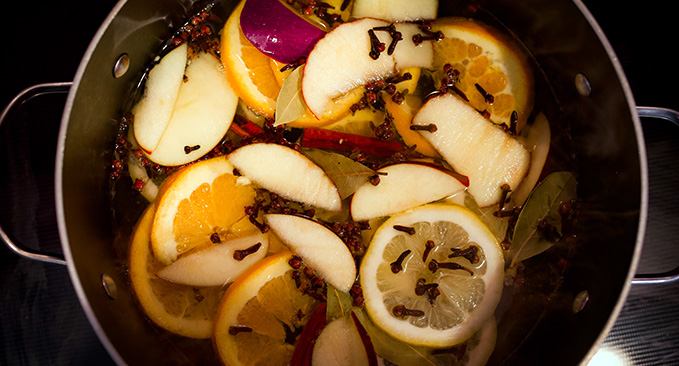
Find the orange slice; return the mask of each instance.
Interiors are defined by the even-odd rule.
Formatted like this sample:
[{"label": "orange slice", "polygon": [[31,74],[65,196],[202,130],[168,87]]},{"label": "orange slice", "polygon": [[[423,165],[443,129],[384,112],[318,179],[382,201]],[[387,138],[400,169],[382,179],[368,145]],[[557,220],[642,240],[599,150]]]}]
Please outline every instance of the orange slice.
[{"label": "orange slice", "polygon": [[[493,122],[510,126],[512,112],[516,110],[518,117],[517,132],[523,127],[533,107],[534,90],[532,71],[526,56],[514,41],[488,26],[474,20],[463,18],[450,17],[437,20],[433,25],[434,30],[443,32],[445,39],[434,43],[434,67],[440,80],[444,75],[443,70],[444,64],[449,64],[460,73],[459,81],[456,85],[467,97],[474,108],[481,111],[488,111]],[[485,96],[477,89],[476,84],[493,97],[492,103],[487,102]]]},{"label": "orange slice", "polygon": [[161,327],[173,333],[192,338],[209,338],[212,334],[213,320],[225,290],[221,286],[197,288],[172,283],[159,278],[154,274],[165,266],[153,257],[150,244],[151,228],[156,207],[152,204],[143,214],[136,226],[131,241],[129,260],[129,273],[133,289],[144,311],[151,321]]},{"label": "orange slice", "polygon": [[261,52],[251,44],[243,34],[240,28],[240,15],[244,4],[242,0],[229,17],[222,31],[220,48],[221,56],[221,61],[224,67],[227,78],[237,95],[251,108],[258,113],[268,117],[273,117],[277,98],[280,88],[270,64],[272,59]]},{"label": "orange slice", "polygon": [[251,365],[284,366],[289,364],[295,347],[296,336],[308,320],[315,307],[316,300],[300,291],[297,287],[292,275],[293,270],[288,262],[292,257],[292,253],[286,251],[266,258],[242,275],[230,286],[223,299],[215,319],[214,344],[220,358],[224,364],[233,366],[242,365]]},{"label": "orange slice", "polygon": [[215,244],[233,236],[237,237],[257,230],[247,219],[244,208],[253,204],[256,193],[254,189],[245,178],[233,176],[234,166],[223,156],[196,162],[178,171],[166,179],[161,186],[158,195],[156,212],[153,218],[151,234],[153,253],[160,262],[169,265],[180,255],[194,249]]}]

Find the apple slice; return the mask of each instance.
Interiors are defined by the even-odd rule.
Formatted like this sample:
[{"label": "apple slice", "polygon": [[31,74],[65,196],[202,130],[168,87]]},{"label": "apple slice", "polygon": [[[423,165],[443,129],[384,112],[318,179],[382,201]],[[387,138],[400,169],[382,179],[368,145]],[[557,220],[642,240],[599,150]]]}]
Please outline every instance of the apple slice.
[{"label": "apple slice", "polygon": [[376,365],[376,359],[371,362],[363,340],[352,317],[344,317],[332,321],[325,326],[319,335],[313,348],[312,359],[311,366],[369,366]]},{"label": "apple slice", "polygon": [[398,23],[394,25],[396,30],[401,33],[402,40],[398,42],[392,55],[399,70],[416,67],[429,69],[433,67],[434,51],[432,41],[427,41],[416,44],[412,41],[414,35],[422,33],[417,24],[411,23]]},{"label": "apple slice", "polygon": [[157,272],[157,276],[169,281],[190,286],[221,286],[231,282],[242,273],[260,260],[265,257],[268,250],[268,234],[258,233],[240,238],[236,238],[204,249],[189,253],[181,257],[171,264]]},{"label": "apple slice", "polygon": [[276,60],[286,64],[307,56],[317,41],[325,35],[325,31],[312,24],[296,13],[290,8],[279,0],[246,0],[241,14],[240,23],[243,34],[258,50]]},{"label": "apple slice", "polygon": [[461,174],[468,176],[470,183],[468,189],[481,208],[498,203],[502,196],[502,186],[507,184],[510,190],[514,190],[525,177],[530,163],[530,153],[519,141],[485,118],[475,109],[458,97],[451,94],[444,94],[429,99],[413,118],[413,125],[423,126],[432,124],[436,126],[436,132],[419,131],[454,169]]},{"label": "apple slice", "polygon": [[238,97],[229,84],[222,70],[220,61],[209,53],[200,53],[197,57],[190,60],[185,73],[187,81],[181,84],[171,117],[155,148],[150,152],[146,152],[148,158],[161,165],[168,166],[176,166],[185,164],[195,160],[206,154],[219,143],[229,128],[234,117],[238,104]]},{"label": "apple slice", "polygon": [[341,238],[328,228],[316,221],[299,216],[280,214],[266,214],[263,218],[275,235],[279,237],[295,254],[300,256],[302,260],[317,272],[321,278],[340,291],[348,292],[351,288],[355,281],[357,273],[355,262],[350,251]]},{"label": "apple slice", "polygon": [[532,124],[523,129],[518,137],[531,152],[531,161],[527,176],[510,196],[510,202],[506,207],[519,207],[523,205],[531,192],[536,185],[540,177],[549,152],[551,141],[551,130],[547,119],[544,113],[539,113]]},{"label": "apple slice", "polygon": [[[433,60],[433,47],[430,41],[415,45],[412,41],[412,36],[418,30],[415,24],[396,24],[394,30],[401,32],[403,39],[394,44],[393,54],[389,54],[389,47],[392,43],[391,32],[384,29],[391,24],[382,20],[370,18],[363,18],[357,20],[341,24],[326,34],[324,38],[318,41],[310,53],[304,67],[302,81],[302,96],[310,112],[318,118],[329,110],[337,98],[366,83],[394,75],[399,70],[414,67],[431,67]],[[376,54],[372,53],[372,43],[375,39],[384,44],[385,50]]]},{"label": "apple slice", "polygon": [[466,186],[452,174],[432,165],[421,163],[399,163],[378,169],[379,184],[373,185],[370,181],[363,185],[354,193],[351,203],[351,214],[355,222],[385,216],[447,197],[464,190]]},{"label": "apple slice", "polygon": [[182,82],[187,60],[187,52],[188,48],[187,44],[182,44],[161,58],[160,62],[151,69],[146,80],[144,94],[132,111],[134,115],[134,131],[136,140],[143,150],[150,152],[154,150],[167,126],[171,116]]},{"label": "apple slice", "polygon": [[411,0],[354,0],[352,12],[352,16],[356,18],[370,17],[382,19],[393,22],[400,21],[408,21],[434,19],[437,17],[438,5],[438,0],[419,0],[415,1]]},{"label": "apple slice", "polygon": [[[371,40],[368,32],[373,28],[388,26],[387,22],[375,19],[366,18],[341,24],[329,32],[318,42],[309,54],[307,61],[304,67],[302,81],[302,95],[309,110],[317,117],[323,115],[330,107],[334,99],[368,82],[392,75],[395,71],[395,60],[384,52],[375,60],[369,55],[371,50]],[[391,38],[387,32],[377,31],[374,35],[383,43],[389,45]]]},{"label": "apple slice", "polygon": [[288,366],[310,366],[312,356],[313,348],[319,335],[327,323],[327,318],[326,314],[327,302],[321,302],[314,311],[310,314],[308,322],[304,326],[295,343],[295,347],[290,359]]},{"label": "apple slice", "polygon": [[255,143],[240,147],[228,155],[228,160],[233,164],[240,174],[253,181],[260,186],[278,194],[285,198],[331,211],[339,211],[341,207],[341,199],[337,188],[333,182],[327,175],[325,171],[301,153],[291,148],[272,143]]}]

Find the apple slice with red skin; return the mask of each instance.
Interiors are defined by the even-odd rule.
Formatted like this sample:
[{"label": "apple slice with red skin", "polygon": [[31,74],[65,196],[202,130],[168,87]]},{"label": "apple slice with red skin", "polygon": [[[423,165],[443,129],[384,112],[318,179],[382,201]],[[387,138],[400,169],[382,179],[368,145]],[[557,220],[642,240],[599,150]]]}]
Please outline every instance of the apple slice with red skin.
[{"label": "apple slice with red skin", "polygon": [[[314,355],[314,350],[320,335],[328,324],[326,311],[327,303],[323,301],[316,309],[310,317],[299,336],[295,344],[295,348],[291,357],[290,366],[311,366],[316,364],[312,362]],[[352,311],[351,318],[362,343],[368,361],[367,366],[378,366],[377,356],[372,342],[366,330]],[[355,350],[348,350],[352,352]]]},{"label": "apple slice with red skin", "polygon": [[[388,57],[384,51],[376,60],[370,56],[371,48],[371,37],[369,33],[374,27],[388,27],[389,23],[381,20],[369,18],[363,18],[350,22],[341,24],[326,34],[324,38],[318,41],[308,56],[303,72],[302,83],[302,96],[309,110],[317,117],[322,115],[329,109],[333,99],[367,83],[394,74],[396,66],[393,57]],[[373,31],[374,37],[388,46],[392,39],[387,32],[379,31]]]},{"label": "apple slice with red skin", "polygon": [[327,302],[322,302],[311,315],[307,323],[298,337],[295,343],[295,348],[291,357],[290,366],[311,366],[311,362],[312,352],[317,339],[323,329],[327,323],[326,310],[327,306]]},{"label": "apple slice with red skin", "polygon": [[324,36],[326,32],[303,18],[279,0],[246,0],[241,14],[240,23],[243,34],[259,51],[280,62],[287,64],[307,56],[318,40]]},{"label": "apple slice with red skin", "polygon": [[379,182],[376,186],[371,182],[367,182],[354,193],[351,203],[351,216],[356,221],[367,220],[388,215],[451,196],[466,189],[466,182],[462,182],[458,176],[441,168],[428,164],[416,162],[417,163],[400,163],[387,166],[377,170]]},{"label": "apple slice with red skin", "polygon": [[354,0],[352,12],[352,16],[356,18],[367,17],[372,17],[382,19],[389,21],[410,21],[432,19],[437,18],[438,6],[438,0],[419,0],[415,1],[411,0]]},{"label": "apple slice with red skin", "polygon": [[468,190],[480,207],[487,207],[498,203],[503,195],[503,185],[512,192],[518,186],[527,174],[531,158],[531,154],[518,140],[484,117],[474,108],[457,96],[450,94],[444,94],[430,98],[413,118],[412,124],[421,126],[436,125],[436,131],[418,131],[440,154],[454,170],[469,177],[470,182]]},{"label": "apple slice with red skin", "polygon": [[351,317],[353,320],[357,330],[363,342],[369,362],[369,366],[377,366],[378,362],[377,361],[377,357],[375,349],[371,339],[367,332],[365,328],[361,323],[353,311],[351,311]]},{"label": "apple slice with red skin", "polygon": [[317,221],[300,216],[283,214],[265,214],[264,220],[275,235],[279,238],[297,255],[307,264],[316,271],[321,278],[340,291],[349,292],[356,279],[357,271],[355,262],[352,253],[340,237],[331,230]]},{"label": "apple slice with red skin", "polygon": [[[332,321],[325,326],[318,337],[313,348],[311,366],[377,366],[377,360],[374,351],[369,351],[368,348],[372,349],[372,343],[366,344],[365,340],[358,328],[360,325],[355,316],[338,318]],[[359,351],[363,348],[364,352]]]},{"label": "apple slice with red skin", "polygon": [[300,152],[288,147],[273,143],[253,143],[237,148],[228,155],[228,159],[234,166],[240,174],[256,183],[256,184],[285,198],[331,211],[340,211],[342,206],[338,189],[322,168],[317,165]]},{"label": "apple slice with red skin", "polygon": [[[302,86],[302,96],[310,112],[318,118],[330,109],[335,99],[358,87],[363,86],[369,82],[383,79],[396,74],[398,70],[413,67],[430,67],[433,59],[433,47],[430,41],[415,45],[410,35],[416,32],[418,26],[411,24],[391,24],[383,20],[371,18],[363,18],[340,24],[319,40],[309,54],[303,69]],[[399,32],[405,38],[394,42],[395,32]]]}]

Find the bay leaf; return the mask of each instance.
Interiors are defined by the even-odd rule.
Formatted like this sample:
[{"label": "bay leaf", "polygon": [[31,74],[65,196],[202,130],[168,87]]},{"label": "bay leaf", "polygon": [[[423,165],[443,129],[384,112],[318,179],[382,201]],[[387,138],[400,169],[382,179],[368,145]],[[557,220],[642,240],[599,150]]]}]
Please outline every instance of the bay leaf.
[{"label": "bay leaf", "polygon": [[338,189],[341,200],[353,194],[357,189],[368,181],[376,172],[362,164],[351,159],[341,154],[317,149],[304,149],[305,155],[324,170],[330,179],[334,182]]},{"label": "bay leaf", "polygon": [[333,320],[348,316],[353,306],[353,300],[350,294],[338,290],[328,284],[327,287],[327,296],[326,313],[327,323],[329,323]]},{"label": "bay leaf", "polygon": [[282,85],[277,98],[276,107],[274,126],[277,126],[289,123],[303,116],[307,109],[306,105],[303,99],[301,91],[302,67],[297,67],[285,78]]},{"label": "bay leaf", "polygon": [[365,329],[377,354],[381,357],[386,359],[401,366],[441,366],[446,365],[431,354],[432,349],[425,347],[412,345],[399,340],[393,337],[374,324],[365,311],[357,309],[354,313],[361,324]]},{"label": "bay leaf", "polygon": [[481,220],[491,231],[499,242],[503,240],[509,225],[508,220],[494,215],[494,212],[497,211],[497,206],[493,206],[481,208],[475,200],[466,190],[464,193],[464,206],[466,207],[476,214]]},{"label": "bay leaf", "polygon": [[529,195],[517,219],[508,255],[512,258],[510,268],[519,262],[539,254],[550,248],[554,243],[541,236],[538,231],[538,225],[544,220],[551,225],[561,234],[561,216],[559,212],[559,206],[563,202],[575,199],[577,186],[575,178],[571,172],[560,171],[552,173],[545,178]]}]

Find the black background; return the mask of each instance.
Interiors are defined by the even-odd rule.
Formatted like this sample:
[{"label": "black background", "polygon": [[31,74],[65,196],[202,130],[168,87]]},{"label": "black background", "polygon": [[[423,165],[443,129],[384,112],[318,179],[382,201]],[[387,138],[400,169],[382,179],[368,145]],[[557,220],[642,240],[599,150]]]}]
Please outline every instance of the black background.
[{"label": "black background", "polygon": [[[20,258],[0,244],[0,365],[67,365],[105,364],[111,362],[86,319],[76,297],[65,266],[36,262]],[[71,81],[90,40],[115,3],[111,0],[38,1],[14,4],[15,11],[3,11],[0,68],[3,78],[0,90],[0,108],[4,107],[20,90],[39,83]],[[18,126],[1,126],[0,135],[0,219],[15,237],[31,246],[60,251],[55,220],[53,181],[56,140],[65,94],[46,98],[24,115],[26,122]],[[663,107],[679,110],[677,60],[675,56],[677,40],[676,16],[669,1],[630,3],[623,7],[620,2],[590,0],[585,2],[607,35],[625,72],[638,105]]]}]

